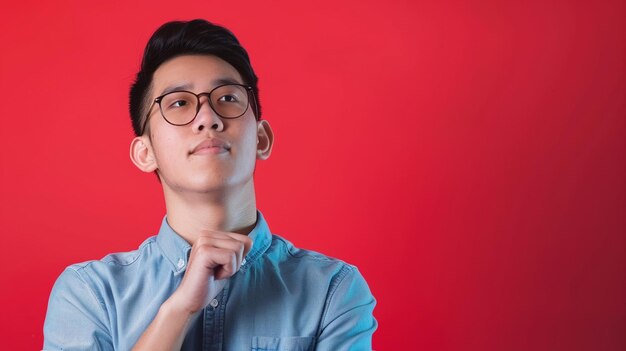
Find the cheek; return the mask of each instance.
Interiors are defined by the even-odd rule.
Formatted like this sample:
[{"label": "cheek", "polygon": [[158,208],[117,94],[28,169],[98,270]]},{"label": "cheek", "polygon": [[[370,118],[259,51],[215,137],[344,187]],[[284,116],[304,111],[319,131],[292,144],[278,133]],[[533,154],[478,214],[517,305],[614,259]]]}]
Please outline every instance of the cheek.
[{"label": "cheek", "polygon": [[151,135],[153,148],[157,162],[161,168],[162,167],[177,161],[183,155],[180,149],[181,142],[175,137],[166,133],[155,132]]},{"label": "cheek", "polygon": [[[246,145],[247,149],[252,155],[256,155],[257,145],[258,145],[257,140],[258,140],[257,133],[257,127],[256,123],[253,123],[246,132]],[[257,156],[252,156],[255,157]]]}]

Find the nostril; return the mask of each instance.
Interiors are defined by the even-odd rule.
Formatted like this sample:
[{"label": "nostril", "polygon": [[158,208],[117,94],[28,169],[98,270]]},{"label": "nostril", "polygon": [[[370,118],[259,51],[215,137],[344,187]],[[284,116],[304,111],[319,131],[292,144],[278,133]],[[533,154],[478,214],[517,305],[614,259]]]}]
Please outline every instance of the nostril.
[{"label": "nostril", "polygon": [[198,128],[200,132],[201,131],[204,129],[204,125],[200,125]]},{"label": "nostril", "polygon": [[211,128],[217,130],[219,127],[218,123],[214,123]]}]

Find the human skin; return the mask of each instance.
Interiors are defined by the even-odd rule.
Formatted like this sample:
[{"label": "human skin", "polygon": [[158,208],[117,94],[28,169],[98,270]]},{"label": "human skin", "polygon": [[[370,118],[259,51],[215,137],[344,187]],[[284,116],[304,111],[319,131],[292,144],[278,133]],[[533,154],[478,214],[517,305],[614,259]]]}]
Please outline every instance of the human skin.
[{"label": "human skin", "polygon": [[[168,222],[173,229],[192,245],[188,266],[180,286],[161,306],[154,320],[142,335],[133,350],[180,350],[187,329],[198,314],[219,291],[223,282],[237,272],[243,259],[252,246],[252,241],[247,235],[254,227],[256,219],[256,204],[253,175],[256,160],[265,160],[270,156],[273,143],[273,132],[267,120],[257,121],[251,106],[242,117],[234,119],[222,119],[208,106],[207,97],[202,96],[200,112],[191,123],[183,126],[173,126],[163,119],[156,103],[149,112],[148,126],[144,135],[134,138],[131,143],[130,156],[135,165],[144,172],[157,172],[161,181],[166,205]],[[198,93],[210,91],[224,80],[242,84],[241,76],[234,67],[219,58],[209,55],[183,55],[166,61],[155,72],[149,93],[150,101],[175,87]]]}]

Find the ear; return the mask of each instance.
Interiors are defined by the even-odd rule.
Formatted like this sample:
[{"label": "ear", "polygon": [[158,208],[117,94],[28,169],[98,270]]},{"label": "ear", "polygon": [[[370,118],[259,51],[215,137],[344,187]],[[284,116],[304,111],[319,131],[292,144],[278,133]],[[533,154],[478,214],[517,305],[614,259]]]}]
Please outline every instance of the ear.
[{"label": "ear", "polygon": [[265,160],[269,158],[273,146],[274,140],[274,135],[271,126],[267,120],[261,120],[257,122],[257,159],[261,160]]},{"label": "ear", "polygon": [[157,164],[149,140],[146,136],[140,136],[135,138],[131,141],[130,148],[130,156],[131,160],[135,165],[139,169],[144,172],[154,172],[157,168]]}]

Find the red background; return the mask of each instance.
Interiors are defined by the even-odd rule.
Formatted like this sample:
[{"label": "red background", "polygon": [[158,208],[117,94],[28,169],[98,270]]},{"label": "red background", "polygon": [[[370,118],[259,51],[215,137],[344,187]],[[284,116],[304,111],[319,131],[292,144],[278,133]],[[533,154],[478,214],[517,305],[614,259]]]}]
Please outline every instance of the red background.
[{"label": "red background", "polygon": [[375,313],[380,325],[373,344],[379,350],[626,350],[625,218],[626,202],[625,6],[623,1],[323,1],[307,2],[283,1],[115,1],[96,5],[77,0],[58,4],[24,1],[0,6],[0,216],[2,239],[0,247],[2,349],[11,350],[40,349],[48,294],[55,279],[67,264],[132,249],[157,230],[165,210],[157,179],[136,170],[127,157],[132,134],[127,111],[127,91],[139,64],[143,47],[154,29],[167,20],[203,17],[233,29],[249,52],[258,75],[266,119],[270,121],[278,138],[271,159],[257,166],[258,204],[275,232],[302,246],[344,259],[360,267],[379,303]]}]

